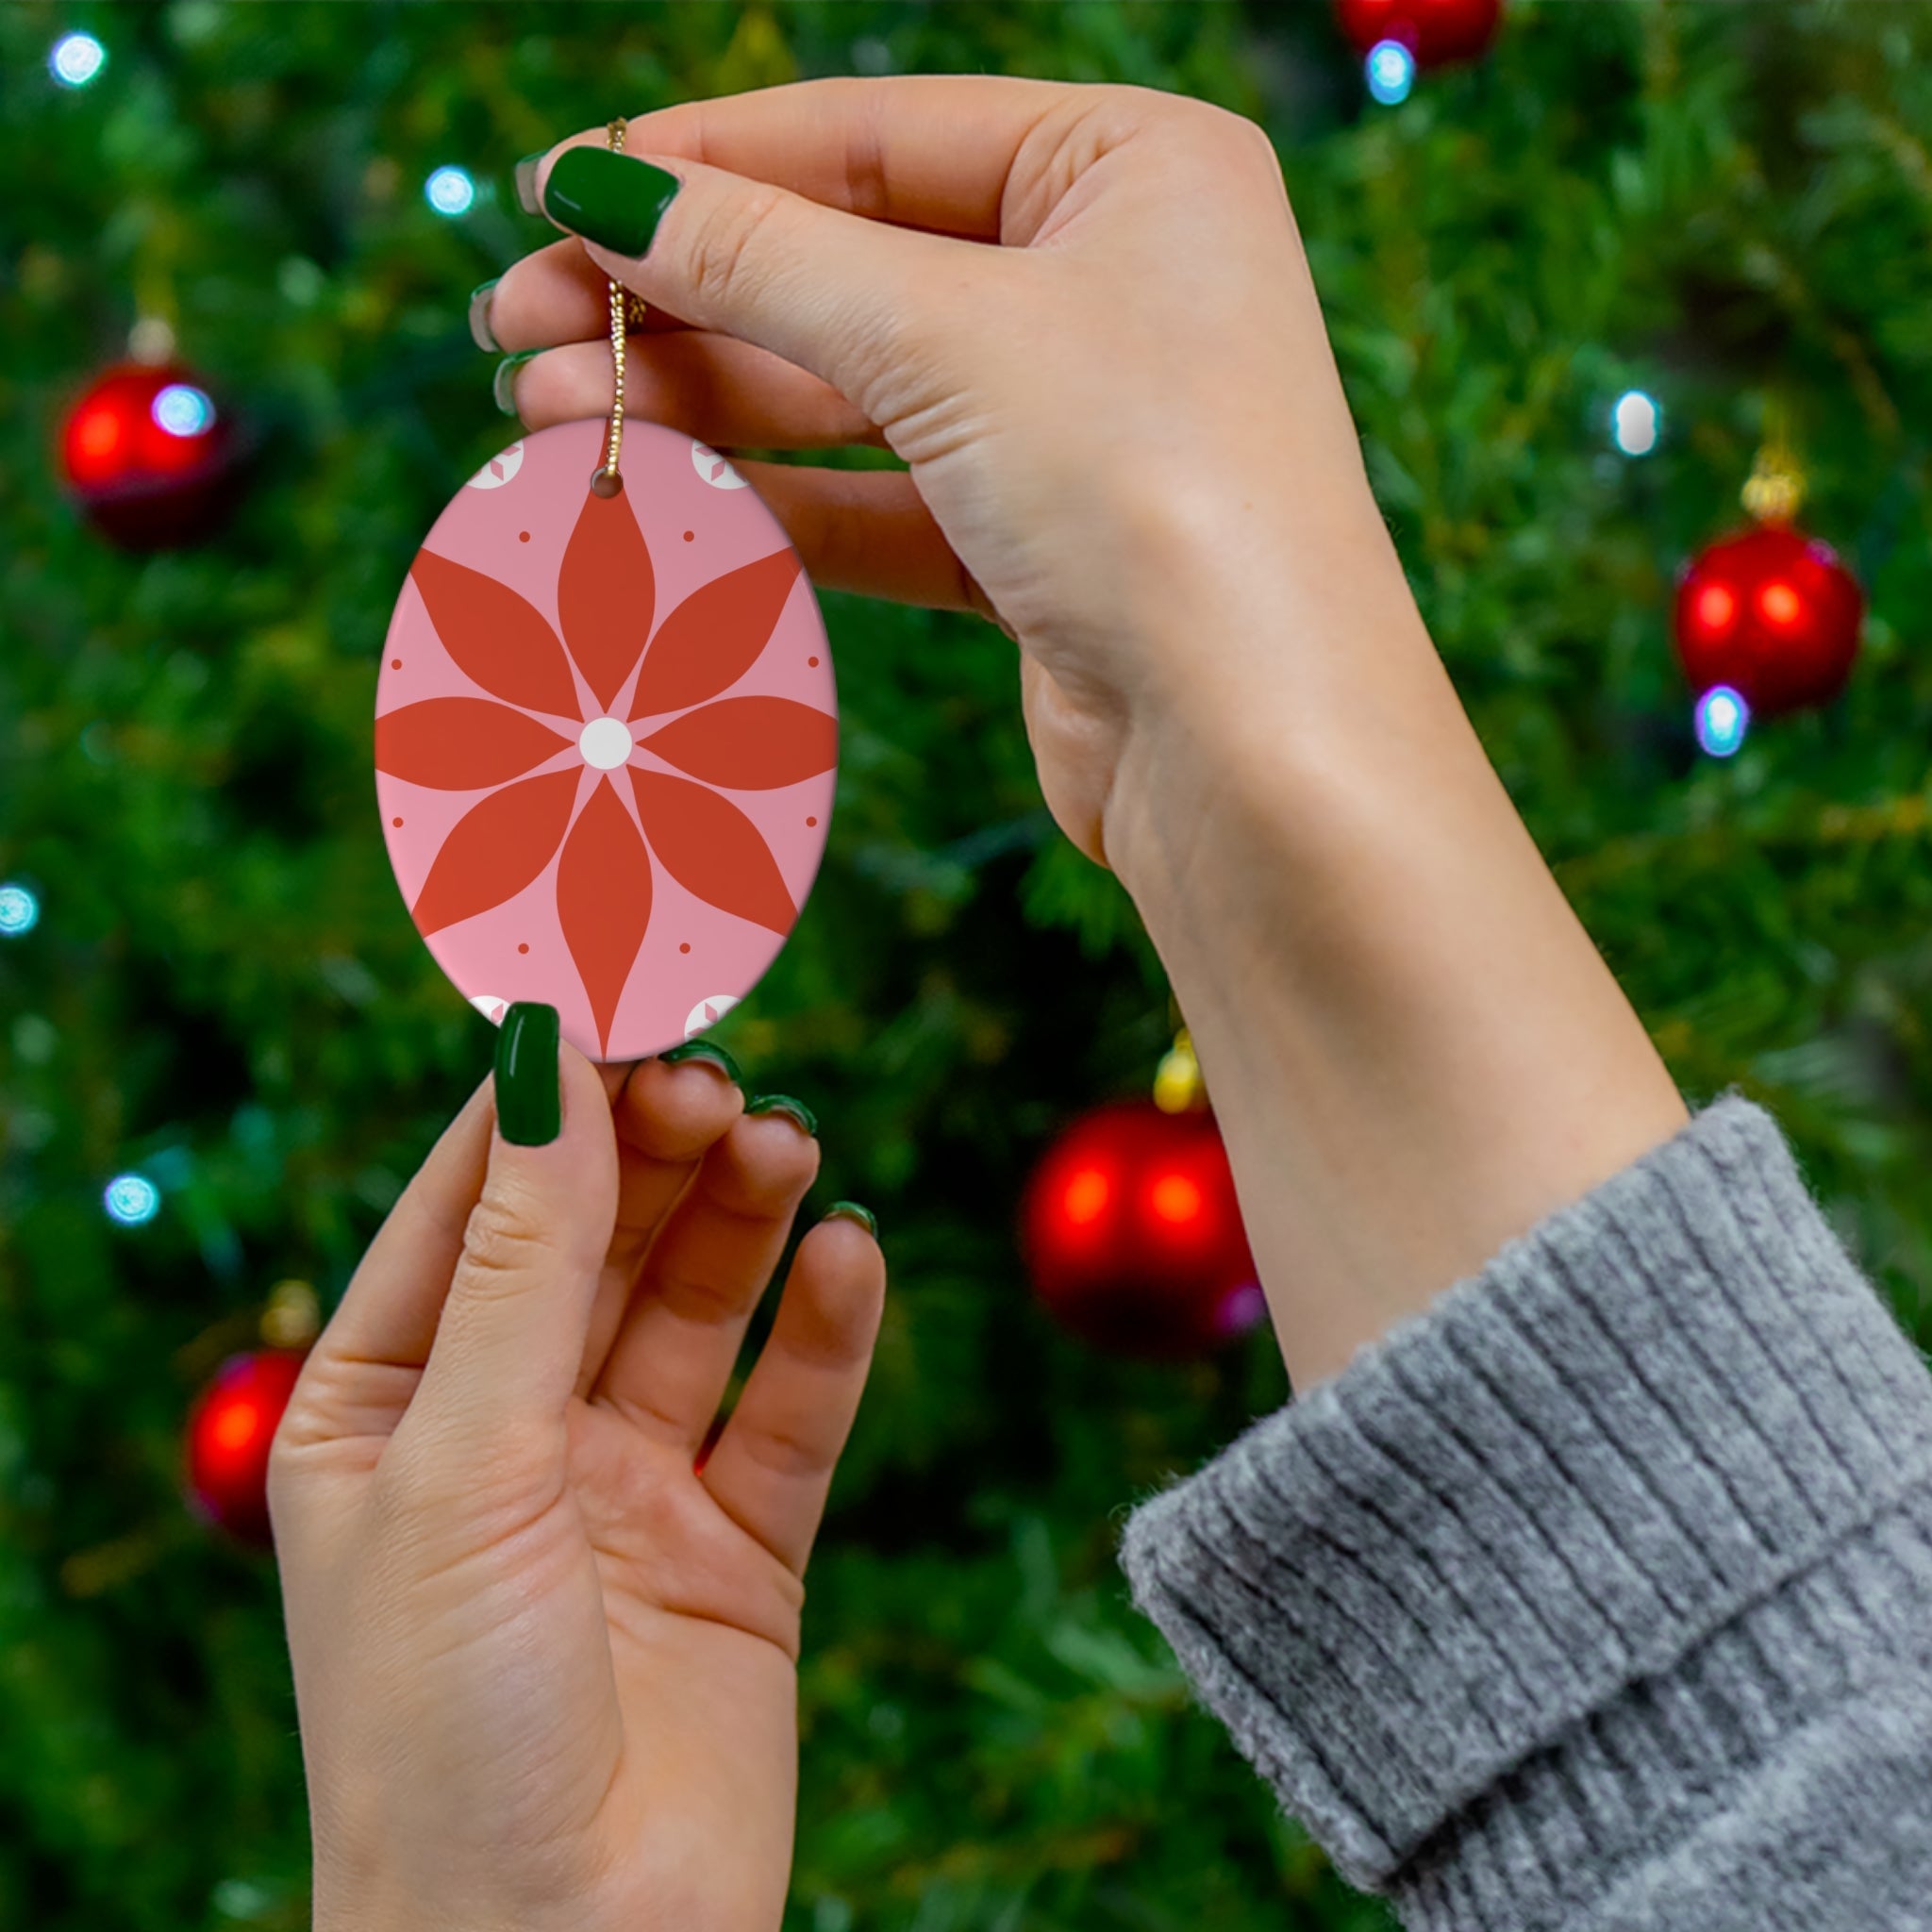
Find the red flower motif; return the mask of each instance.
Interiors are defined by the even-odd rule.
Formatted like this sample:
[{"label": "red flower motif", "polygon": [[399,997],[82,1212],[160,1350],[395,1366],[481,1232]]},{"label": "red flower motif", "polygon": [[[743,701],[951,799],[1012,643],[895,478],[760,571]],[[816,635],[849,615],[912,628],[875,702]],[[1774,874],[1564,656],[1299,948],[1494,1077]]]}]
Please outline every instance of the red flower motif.
[{"label": "red flower motif", "polygon": [[[533,883],[556,858],[558,916],[604,1046],[651,917],[654,858],[677,884],[708,904],[784,936],[798,916],[774,858],[754,822],[714,788],[763,791],[829,771],[837,757],[837,719],[791,698],[722,695],[760,658],[799,571],[796,555],[785,549],[708,582],[668,613],[655,630],[655,574],[646,542],[625,496],[587,496],[560,566],[558,601],[563,639],[525,599],[492,577],[424,549],[410,572],[441,643],[456,665],[494,699],[443,696],[400,707],[375,720],[375,765],[385,774],[425,788],[486,792],[446,836],[410,910],[424,937],[503,904]],[[688,777],[631,762],[640,748]],[[579,777],[588,764],[598,775],[578,808]],[[617,702],[637,673],[629,703]],[[579,675],[595,704],[580,699]]]}]

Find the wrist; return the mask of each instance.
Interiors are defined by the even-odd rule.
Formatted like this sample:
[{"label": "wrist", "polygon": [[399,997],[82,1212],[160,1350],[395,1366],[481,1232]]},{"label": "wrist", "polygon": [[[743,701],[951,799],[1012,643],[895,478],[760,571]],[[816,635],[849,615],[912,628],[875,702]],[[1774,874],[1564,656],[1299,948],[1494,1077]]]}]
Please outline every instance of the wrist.
[{"label": "wrist", "polygon": [[1641,1024],[1557,889],[1475,738],[1406,591],[1355,557],[1312,587],[1280,581],[1223,595],[1201,635],[1238,633],[1239,644],[1199,679],[1183,681],[1128,732],[1105,822],[1108,856],[1138,904],[1188,1019],[1228,1147],[1256,1258],[1295,1383],[1320,1378],[1554,1209],[1570,1204],[1677,1129],[1685,1109]]}]

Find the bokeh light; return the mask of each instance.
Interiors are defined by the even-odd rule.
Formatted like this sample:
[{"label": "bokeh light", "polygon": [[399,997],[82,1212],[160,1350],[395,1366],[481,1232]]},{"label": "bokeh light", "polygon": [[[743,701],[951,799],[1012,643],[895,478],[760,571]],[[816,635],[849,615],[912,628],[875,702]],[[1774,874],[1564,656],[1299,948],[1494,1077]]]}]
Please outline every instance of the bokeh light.
[{"label": "bokeh light", "polygon": [[1417,72],[1414,55],[1403,42],[1392,39],[1379,42],[1366,57],[1365,74],[1368,90],[1374,100],[1385,106],[1398,105],[1409,96]]},{"label": "bokeh light", "polygon": [[1662,411],[1656,400],[1644,391],[1633,389],[1621,395],[1612,408],[1611,432],[1616,447],[1627,457],[1642,457],[1656,448],[1661,434]]},{"label": "bokeh light", "polygon": [[158,1211],[161,1199],[159,1191],[152,1181],[141,1174],[129,1173],[115,1176],[104,1191],[104,1206],[109,1218],[124,1226],[139,1226],[150,1222]]},{"label": "bokeh light", "polygon": [[0,886],[0,938],[18,938],[32,930],[39,921],[40,906],[36,895],[26,887],[11,882]]},{"label": "bokeh light", "polygon": [[49,70],[55,79],[63,86],[74,89],[85,87],[99,75],[106,63],[106,50],[97,39],[86,32],[73,32],[64,36],[55,43],[48,57]]},{"label": "bokeh light", "polygon": [[1722,758],[1734,756],[1743,743],[1750,723],[1750,709],[1743,696],[1730,686],[1718,685],[1706,691],[1697,702],[1695,712],[1695,733],[1701,748],[1710,756]]},{"label": "bokeh light", "polygon": [[151,408],[152,419],[167,434],[184,438],[204,434],[212,426],[216,414],[213,403],[207,393],[194,386],[176,383],[163,388],[156,396]]},{"label": "bokeh light", "polygon": [[425,186],[425,194],[431,208],[441,215],[453,218],[467,213],[475,201],[476,192],[474,180],[467,171],[455,165],[437,168],[428,177]]}]

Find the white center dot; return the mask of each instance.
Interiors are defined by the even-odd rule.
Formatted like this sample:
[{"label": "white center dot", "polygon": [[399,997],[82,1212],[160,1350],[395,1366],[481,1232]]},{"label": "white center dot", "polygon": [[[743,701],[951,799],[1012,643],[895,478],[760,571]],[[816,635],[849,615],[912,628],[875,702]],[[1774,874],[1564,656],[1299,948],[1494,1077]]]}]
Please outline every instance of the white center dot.
[{"label": "white center dot", "polygon": [[611,770],[625,763],[633,748],[633,740],[627,725],[613,717],[604,716],[584,724],[578,742],[580,753],[587,763],[600,770]]}]

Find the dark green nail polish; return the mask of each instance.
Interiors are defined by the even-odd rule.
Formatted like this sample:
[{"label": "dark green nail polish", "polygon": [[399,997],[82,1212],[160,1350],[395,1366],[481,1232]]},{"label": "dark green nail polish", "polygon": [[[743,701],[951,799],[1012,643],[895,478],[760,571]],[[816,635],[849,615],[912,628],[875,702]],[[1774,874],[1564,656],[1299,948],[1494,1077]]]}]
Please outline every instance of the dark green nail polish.
[{"label": "dark green nail polish", "polygon": [[519,1145],[544,1145],[554,1141],[560,1131],[559,1022],[557,1009],[546,1004],[517,1001],[507,1011],[496,1041],[494,1087],[499,1128],[505,1141]]},{"label": "dark green nail polish", "polygon": [[869,1235],[876,1239],[877,1224],[875,1216],[860,1204],[849,1201],[838,1201],[829,1208],[823,1218],[826,1220],[844,1219],[852,1221],[863,1226]]},{"label": "dark green nail polish", "polygon": [[473,291],[468,303],[468,325],[473,338],[478,348],[491,353],[502,354],[502,346],[495,338],[490,321],[491,301],[497,284],[497,278],[491,278]]},{"label": "dark green nail polish", "polygon": [[742,1084],[741,1071],[733,1057],[722,1044],[704,1039],[690,1040],[657,1056],[665,1064],[678,1064],[693,1060],[714,1064],[735,1084]]},{"label": "dark green nail polish", "polygon": [[556,223],[600,245],[628,257],[642,257],[648,250],[661,218],[681,186],[675,175],[647,162],[594,146],[575,146],[558,156],[542,190],[543,211]]},{"label": "dark green nail polish", "polygon": [[516,197],[525,213],[535,215],[541,213],[537,189],[537,173],[544,153],[540,152],[520,158],[514,165],[513,177]]},{"label": "dark green nail polish", "polygon": [[520,366],[541,351],[531,350],[507,356],[498,364],[492,379],[492,394],[499,409],[508,415],[516,416],[515,389],[516,373]]},{"label": "dark green nail polish", "polygon": [[807,1136],[816,1137],[819,1128],[816,1117],[806,1104],[791,1095],[772,1094],[756,1097],[747,1103],[745,1112],[749,1115],[782,1114],[793,1121]]}]

